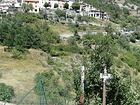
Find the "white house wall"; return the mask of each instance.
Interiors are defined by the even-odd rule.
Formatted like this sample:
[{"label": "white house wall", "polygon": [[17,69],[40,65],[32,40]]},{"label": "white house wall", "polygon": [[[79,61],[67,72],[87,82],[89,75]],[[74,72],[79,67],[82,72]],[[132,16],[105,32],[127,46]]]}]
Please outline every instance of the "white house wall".
[{"label": "white house wall", "polygon": [[45,2],[50,3],[51,7],[48,8],[52,9],[56,9],[54,7],[55,4],[58,4],[58,8],[62,10],[65,9],[63,8],[65,3],[67,2],[69,5],[69,9],[71,9],[72,5],[74,2],[72,1],[64,1],[52,0],[48,1],[50,0],[46,0]]},{"label": "white house wall", "polygon": [[[62,1],[54,0],[38,0],[38,3],[33,2],[30,4],[32,4],[34,9],[33,10],[32,12],[37,13],[39,12],[40,8],[44,8],[44,4],[47,2],[48,3],[50,3],[50,7],[47,8],[53,9],[57,9],[53,7],[55,6],[53,5],[58,4],[58,9],[64,10],[64,8],[63,8],[65,3],[67,2],[69,5],[69,9],[67,12],[69,13],[68,11],[70,11],[71,8],[72,10],[72,4],[76,1],[74,0],[66,0]],[[80,10],[79,15],[83,16],[87,16],[94,17],[98,19],[108,19],[109,17],[106,13],[99,10],[95,8],[91,5],[86,3],[80,3]],[[25,0],[23,1],[27,1],[29,0]],[[33,1],[35,0],[31,0]],[[36,10],[38,11],[35,11]]]}]

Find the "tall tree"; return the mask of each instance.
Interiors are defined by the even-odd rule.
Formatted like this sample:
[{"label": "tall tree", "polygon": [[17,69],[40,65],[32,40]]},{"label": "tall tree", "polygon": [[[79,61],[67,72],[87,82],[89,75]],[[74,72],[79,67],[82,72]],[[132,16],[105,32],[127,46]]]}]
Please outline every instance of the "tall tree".
[{"label": "tall tree", "polygon": [[11,100],[15,95],[13,87],[9,86],[5,85],[7,84],[1,83],[0,84],[0,101],[3,101],[10,102]]},{"label": "tall tree", "polygon": [[76,2],[75,1],[72,5],[72,8],[76,11],[80,9],[80,3]]},{"label": "tall tree", "polygon": [[[105,64],[107,68],[108,73],[112,74],[112,79],[109,81],[107,81],[107,104],[114,105],[130,105],[132,102],[134,94],[133,95],[131,89],[130,91],[131,81],[128,81],[130,80],[124,82],[121,77],[118,76],[116,72],[113,68],[113,57],[114,51],[113,46],[115,46],[114,41],[111,36],[104,36],[98,35],[94,37],[89,37],[92,39],[87,39],[92,41],[95,43],[90,43],[95,46],[93,47],[89,48],[93,50],[90,50],[90,54],[88,54],[88,60],[84,59],[87,64],[88,61],[88,66],[86,63],[86,68],[87,70],[85,76],[85,105],[93,104],[98,105],[100,105],[102,100],[102,89],[103,85],[102,83],[102,79],[100,79],[100,73],[103,73],[104,67],[103,65]],[[79,93],[80,82],[80,78],[79,76],[78,78],[76,73],[75,80],[75,88],[77,92],[77,101],[79,101],[80,94]]]},{"label": "tall tree", "polygon": [[31,10],[33,10],[33,8],[32,4],[29,4],[23,3],[22,6],[23,11],[27,13],[28,12]]},{"label": "tall tree", "polygon": [[68,9],[69,9],[69,4],[67,3],[65,3],[63,8]]},{"label": "tall tree", "polygon": [[44,5],[45,8],[50,7],[52,6],[48,3],[46,1]]}]

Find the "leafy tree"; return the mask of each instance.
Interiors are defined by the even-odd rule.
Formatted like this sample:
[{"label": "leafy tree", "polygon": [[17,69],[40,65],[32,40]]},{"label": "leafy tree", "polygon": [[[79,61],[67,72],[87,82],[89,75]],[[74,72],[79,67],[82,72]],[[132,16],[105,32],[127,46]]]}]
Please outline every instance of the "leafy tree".
[{"label": "leafy tree", "polygon": [[80,4],[78,2],[75,2],[72,4],[72,8],[76,11],[80,9]]},{"label": "leafy tree", "polygon": [[45,2],[44,7],[46,8],[51,6],[49,3]]},{"label": "leafy tree", "polygon": [[54,8],[58,8],[58,4],[56,2],[54,5]]},{"label": "leafy tree", "polygon": [[26,49],[20,46],[16,46],[14,49],[13,47],[11,51],[12,53],[12,58],[19,59],[23,58],[23,56],[26,50],[24,50]]},{"label": "leafy tree", "polygon": [[130,39],[130,40],[132,43],[136,43],[136,41],[135,37],[131,36]]},{"label": "leafy tree", "polygon": [[113,34],[113,32],[115,32],[111,24],[107,24],[105,27],[105,31],[109,34]]},{"label": "leafy tree", "polygon": [[[11,20],[12,22],[12,20],[16,22],[20,22],[19,23],[21,26],[23,22],[28,23],[32,23],[36,22],[39,17],[37,14],[23,13],[16,13],[15,16],[15,18]],[[17,20],[14,20],[15,19]]]},{"label": "leafy tree", "polygon": [[123,7],[123,11],[126,16],[128,16],[130,14],[128,9],[124,8]]},{"label": "leafy tree", "polygon": [[67,3],[65,3],[63,8],[68,9],[69,9],[69,4]]},{"label": "leafy tree", "polygon": [[32,4],[29,4],[23,3],[22,6],[23,11],[27,13],[28,12],[31,10],[33,10],[33,8]]},{"label": "leafy tree", "polygon": [[41,42],[39,36],[35,31],[34,33],[34,30],[27,25],[28,26],[23,27],[22,33],[23,31],[23,33],[17,35],[15,39],[15,45],[20,45],[24,47],[22,48],[39,48],[41,44]]},{"label": "leafy tree", "polygon": [[[123,81],[122,82],[122,78],[118,76],[118,75],[112,67],[113,65],[114,45],[115,47],[112,37],[108,36],[102,36],[98,35],[93,37],[95,38],[94,39],[89,39],[94,41],[94,43],[95,47],[90,52],[90,57],[88,54],[88,57],[86,61],[84,62],[88,62],[88,65],[84,63],[85,64],[87,69],[85,79],[85,103],[86,105],[93,104],[100,105],[102,100],[102,81],[100,78],[100,73],[103,73],[104,67],[103,65],[106,65],[108,72],[109,73],[111,73],[113,77],[110,81],[107,81],[107,104],[120,105],[130,105],[134,99],[134,95],[130,88],[131,81],[128,79],[127,83]],[[76,91],[79,91],[77,94],[77,101],[79,101],[79,94],[80,90],[78,90],[80,86],[80,79],[77,79],[81,77],[77,77],[77,78],[75,81],[75,87]],[[90,38],[92,38],[91,36]]]},{"label": "leafy tree", "polygon": [[59,9],[58,9],[54,12],[56,13],[58,17],[65,17],[66,15],[67,14],[63,11]]},{"label": "leafy tree", "polygon": [[14,92],[13,87],[5,85],[4,83],[0,83],[0,101],[5,101],[10,102],[13,97],[15,96]]}]

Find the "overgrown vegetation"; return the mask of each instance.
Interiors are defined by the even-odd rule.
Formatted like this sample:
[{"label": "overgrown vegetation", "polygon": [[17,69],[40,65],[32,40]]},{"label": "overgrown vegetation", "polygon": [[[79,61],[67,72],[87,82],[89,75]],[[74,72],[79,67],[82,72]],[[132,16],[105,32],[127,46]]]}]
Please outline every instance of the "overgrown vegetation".
[{"label": "overgrown vegetation", "polygon": [[[79,104],[79,99],[81,94],[80,73],[80,66],[83,65],[86,67],[85,78],[85,95],[84,93],[85,98],[84,105],[90,105],[94,104],[97,105],[101,105],[102,97],[102,79],[99,78],[101,73],[106,66],[108,72],[112,74],[112,79],[107,81],[107,105],[137,105],[133,102],[140,98],[140,93],[137,89],[137,82],[135,81],[140,80],[134,77],[138,75],[140,71],[140,48],[132,45],[130,41],[134,43],[140,39],[140,35],[138,31],[137,31],[130,36],[129,37],[120,35],[119,33],[113,34],[114,29],[109,23],[105,29],[107,35],[100,34],[92,35],[89,34],[82,37],[78,36],[78,30],[83,29],[81,30],[86,30],[86,26],[83,27],[76,23],[77,24],[70,24],[74,31],[74,36],[69,38],[65,41],[62,41],[58,35],[51,29],[47,20],[43,19],[41,15],[37,14],[32,14],[28,13],[29,9],[28,9],[23,13],[16,13],[13,17],[7,16],[1,20],[0,25],[0,45],[6,46],[4,51],[9,51],[12,55],[13,58],[20,59],[24,57],[28,51],[28,49],[38,49],[43,51],[48,54],[47,60],[45,66],[49,68],[47,72],[37,73],[35,79],[35,91],[38,96],[44,95],[47,101],[46,104],[57,105],[68,105]],[[100,9],[105,10],[109,13],[111,13],[111,21],[119,24],[123,27],[134,29],[140,24],[140,20],[135,17],[129,16],[129,12],[126,8],[121,9],[115,4],[106,0],[88,0],[85,2],[89,2]],[[10,101],[14,95],[13,88],[8,86],[4,84],[0,84],[0,101]],[[66,12],[57,9],[56,13],[59,18],[66,18]],[[77,16],[79,22],[82,21],[91,22],[89,21],[95,20],[93,18]],[[72,6],[75,11],[79,9],[79,5],[77,2]],[[67,9],[69,5],[65,4],[65,8]],[[46,8],[50,5],[46,4],[44,5]]]},{"label": "overgrown vegetation", "polygon": [[[122,73],[117,69],[122,69],[121,67],[127,68],[124,64],[125,64],[129,66],[131,68],[136,69],[133,72],[136,70],[138,73],[139,69],[139,65],[138,65],[140,60],[139,55],[139,48],[134,47],[129,44],[129,40],[126,40],[125,37],[117,35],[115,36],[108,36],[110,35],[104,36],[99,34],[95,36],[89,35],[87,35],[83,37],[81,43],[83,43],[83,50],[82,48],[83,53],[82,53],[84,58],[83,59],[82,65],[85,65],[86,70],[85,77],[85,95],[84,93],[85,99],[85,105],[89,105],[94,104],[100,105],[102,100],[102,79],[100,79],[100,73],[102,73],[104,68],[104,63],[106,67],[108,71],[108,72],[112,74],[112,78],[111,79],[107,81],[107,104],[120,105],[136,105],[134,101],[139,99],[140,93],[138,92],[136,93],[137,90],[133,89],[136,85],[131,78],[134,78],[132,77],[131,77],[129,69],[125,71],[121,71],[124,73]],[[74,64],[72,70],[71,74],[67,77],[64,76],[68,74],[67,73],[62,71],[63,70],[59,68],[64,66],[59,64],[57,64],[57,60],[51,64],[54,68],[48,72],[42,73],[40,78],[36,77],[37,81],[42,80],[43,78],[44,87],[49,90],[54,89],[56,91],[56,86],[57,87],[59,88],[58,84],[63,84],[61,88],[67,88],[64,86],[68,83],[64,80],[73,81],[74,85],[72,82],[69,88],[71,88],[75,89],[74,97],[71,97],[71,101],[70,98],[69,98],[65,100],[73,102],[72,100],[76,101],[77,104],[79,104],[80,97],[81,93],[80,68],[78,67],[82,64],[78,65]],[[60,102],[61,104],[65,102],[60,101],[65,99],[65,98],[61,96],[58,96],[59,98],[63,98],[58,100],[57,104]],[[55,92],[54,96],[53,98],[57,97],[56,95],[60,93],[61,89],[60,90],[56,92]],[[58,81],[56,82],[51,76],[53,75]],[[52,87],[48,87],[54,82],[58,85],[53,84],[53,86]],[[49,99],[50,100],[55,104],[56,101],[53,101],[50,96]],[[80,55],[79,60],[83,56],[81,55]],[[50,83],[46,82],[48,81],[53,81]],[[46,75],[45,77],[42,75]],[[48,89],[49,88],[47,87],[52,88]],[[64,83],[62,82],[65,81]]]},{"label": "overgrown vegetation", "polygon": [[15,96],[13,88],[13,87],[5,85],[7,84],[1,83],[0,83],[0,101],[4,101],[8,102],[12,100],[11,99]]}]

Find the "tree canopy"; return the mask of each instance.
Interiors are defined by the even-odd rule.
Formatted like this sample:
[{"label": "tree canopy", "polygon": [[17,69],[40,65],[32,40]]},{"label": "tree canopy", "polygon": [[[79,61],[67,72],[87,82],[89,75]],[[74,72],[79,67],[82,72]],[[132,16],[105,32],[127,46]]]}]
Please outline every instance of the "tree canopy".
[{"label": "tree canopy", "polygon": [[23,3],[22,6],[23,11],[26,12],[30,12],[28,11],[33,10],[33,8],[32,4],[29,4]]}]

